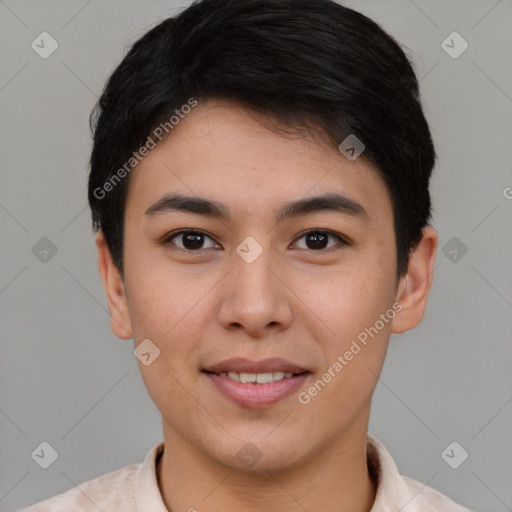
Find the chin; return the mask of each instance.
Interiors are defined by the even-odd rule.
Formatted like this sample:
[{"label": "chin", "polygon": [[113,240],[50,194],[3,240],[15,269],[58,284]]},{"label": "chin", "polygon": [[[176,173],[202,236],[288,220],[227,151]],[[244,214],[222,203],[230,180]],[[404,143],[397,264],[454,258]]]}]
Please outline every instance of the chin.
[{"label": "chin", "polygon": [[292,469],[298,465],[305,456],[304,452],[299,456],[296,448],[301,444],[289,436],[275,436],[274,440],[268,437],[268,430],[263,434],[251,436],[246,433],[243,437],[236,437],[227,445],[216,443],[215,447],[209,446],[215,450],[211,455],[217,462],[239,473],[256,476],[268,476],[268,473],[277,473]]}]

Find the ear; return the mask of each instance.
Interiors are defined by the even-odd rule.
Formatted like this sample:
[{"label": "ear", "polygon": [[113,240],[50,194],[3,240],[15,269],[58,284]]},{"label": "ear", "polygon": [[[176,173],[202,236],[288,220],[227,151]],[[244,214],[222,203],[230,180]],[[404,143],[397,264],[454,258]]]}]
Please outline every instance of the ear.
[{"label": "ear", "polygon": [[434,228],[430,226],[426,226],[423,230],[423,236],[415,250],[411,253],[408,266],[407,272],[400,280],[398,287],[396,301],[400,303],[402,308],[392,321],[392,333],[402,333],[416,327],[422,320],[426,309],[427,301],[433,279],[433,272],[436,253],[438,242],[438,237]]},{"label": "ear", "polygon": [[116,336],[122,339],[129,339],[133,337],[124,282],[118,269],[113,262],[111,255],[102,231],[100,229],[95,236],[95,240],[98,251],[98,264],[100,273],[107,298],[111,319],[111,329]]}]

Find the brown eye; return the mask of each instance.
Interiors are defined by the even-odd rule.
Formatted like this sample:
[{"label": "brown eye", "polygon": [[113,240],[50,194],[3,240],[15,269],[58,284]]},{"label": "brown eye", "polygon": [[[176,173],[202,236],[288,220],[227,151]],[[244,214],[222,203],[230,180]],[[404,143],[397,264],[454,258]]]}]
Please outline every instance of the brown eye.
[{"label": "brown eye", "polygon": [[[337,245],[348,245],[340,236],[336,234],[329,231],[321,230],[310,230],[302,235],[298,240],[305,239],[305,247],[300,247],[302,248],[315,251],[320,251],[327,248],[330,248]],[[331,244],[330,243],[332,239],[336,239],[337,243]]]},{"label": "brown eye", "polygon": [[[164,243],[175,245],[180,249],[188,251],[198,251],[202,249],[214,248],[219,246],[205,233],[198,230],[181,230],[167,237]],[[205,240],[209,240],[213,242],[213,246],[208,247],[204,247]],[[174,243],[176,239],[179,243]]]}]

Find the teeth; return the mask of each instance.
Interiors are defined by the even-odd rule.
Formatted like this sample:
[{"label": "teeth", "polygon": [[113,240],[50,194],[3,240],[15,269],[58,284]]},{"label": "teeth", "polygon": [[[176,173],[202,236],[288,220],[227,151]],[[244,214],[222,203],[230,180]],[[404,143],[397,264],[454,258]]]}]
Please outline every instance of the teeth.
[{"label": "teeth", "polygon": [[239,375],[240,375],[240,382],[243,383],[252,383],[256,382],[257,378],[257,374],[254,374],[241,372]]},{"label": "teeth", "polygon": [[254,383],[261,384],[268,383],[292,377],[294,373],[288,372],[275,371],[275,372],[260,373],[234,372],[220,372],[218,375],[222,377],[227,377],[237,382],[246,383]]},{"label": "teeth", "polygon": [[256,381],[261,384],[262,383],[266,383],[273,382],[273,373],[258,373],[256,377]]}]

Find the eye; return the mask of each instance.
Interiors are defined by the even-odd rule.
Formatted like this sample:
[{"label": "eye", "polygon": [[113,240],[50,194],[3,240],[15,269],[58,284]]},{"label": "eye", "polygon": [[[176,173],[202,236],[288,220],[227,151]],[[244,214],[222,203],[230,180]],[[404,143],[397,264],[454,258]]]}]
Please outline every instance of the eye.
[{"label": "eye", "polygon": [[329,231],[325,230],[310,230],[302,234],[302,235],[298,240],[306,239],[305,240],[306,247],[301,247],[299,248],[316,251],[320,251],[327,248],[331,248],[337,244],[333,244],[329,245],[329,238],[334,238],[338,240],[338,245],[350,245],[348,241],[344,240],[341,236]]},{"label": "eye", "polygon": [[[163,240],[164,245],[165,244],[171,243],[181,249],[187,251],[197,251],[201,249],[206,249],[220,247],[219,245],[214,242],[212,238],[208,236],[205,232],[198,230],[183,229],[177,232],[172,233]],[[204,239],[208,239],[213,242],[213,246],[208,247],[204,247]],[[181,244],[174,244],[174,239],[180,240]]]},{"label": "eye", "polygon": [[[190,252],[198,252],[204,249],[220,248],[220,245],[215,242],[211,237],[201,230],[193,229],[183,229],[167,235],[161,243],[175,245],[178,249]],[[302,234],[297,240],[304,240],[306,245],[298,248],[315,251],[320,251],[337,246],[341,246],[350,245],[350,242],[339,235],[327,230],[322,230],[317,229],[310,230]],[[205,240],[210,240],[210,246],[205,246]],[[335,239],[338,243],[330,243]]]}]

